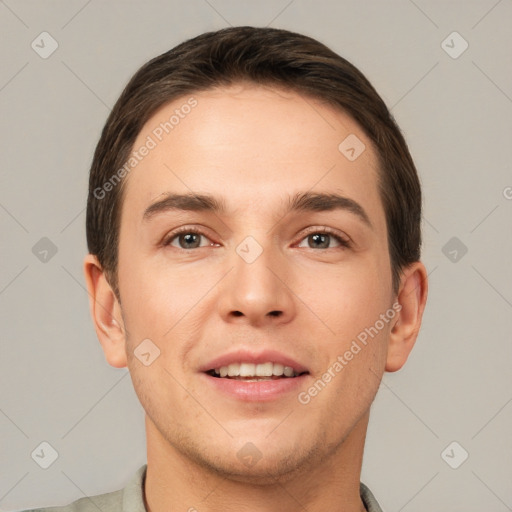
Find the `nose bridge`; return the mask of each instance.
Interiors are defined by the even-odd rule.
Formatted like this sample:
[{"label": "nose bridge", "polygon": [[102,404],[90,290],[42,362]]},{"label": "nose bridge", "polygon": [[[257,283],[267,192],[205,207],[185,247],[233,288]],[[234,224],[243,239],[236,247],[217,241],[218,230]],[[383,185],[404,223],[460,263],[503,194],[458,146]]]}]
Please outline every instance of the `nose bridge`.
[{"label": "nose bridge", "polygon": [[[250,235],[243,239],[235,248],[230,266],[234,267],[229,279],[221,300],[221,313],[227,321],[241,316],[250,323],[260,324],[272,321],[284,322],[289,320],[294,313],[294,306],[291,292],[284,283],[286,279],[286,264],[280,251],[263,232],[258,235]],[[276,317],[280,320],[271,320]]]}]

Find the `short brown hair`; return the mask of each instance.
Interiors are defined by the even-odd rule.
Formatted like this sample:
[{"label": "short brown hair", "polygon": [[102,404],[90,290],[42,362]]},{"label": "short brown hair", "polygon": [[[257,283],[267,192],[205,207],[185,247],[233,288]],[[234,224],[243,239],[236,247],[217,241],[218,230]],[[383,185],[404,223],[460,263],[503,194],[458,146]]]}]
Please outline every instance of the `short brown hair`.
[{"label": "short brown hair", "polygon": [[397,292],[402,270],[409,264],[419,260],[421,240],[421,189],[417,172],[406,143],[397,124],[385,104],[371,84],[356,67],[321,43],[311,37],[281,29],[241,26],[205,33],[184,42],[143,65],[129,81],[116,103],[106,122],[95,151],[90,171],[86,221],[88,251],[96,255],[115,294],[120,300],[117,275],[118,247],[124,178],[119,186],[109,187],[109,193],[98,197],[98,192],[127,162],[135,141],[142,127],[160,107],[184,95],[241,82],[247,82],[280,87],[318,99],[348,114],[359,124],[376,148],[379,162],[379,192],[385,210],[392,278],[393,292]]}]

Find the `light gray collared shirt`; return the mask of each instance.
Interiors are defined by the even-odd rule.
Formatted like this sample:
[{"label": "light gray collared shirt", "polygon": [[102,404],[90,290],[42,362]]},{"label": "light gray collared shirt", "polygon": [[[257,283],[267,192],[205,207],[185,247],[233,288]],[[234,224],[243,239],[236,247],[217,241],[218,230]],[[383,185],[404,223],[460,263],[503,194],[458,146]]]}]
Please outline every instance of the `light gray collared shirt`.
[{"label": "light gray collared shirt", "polygon": [[[37,509],[30,509],[22,512],[97,512],[101,509],[101,512],[147,512],[144,503],[143,495],[147,464],[145,464],[138,469],[124,488],[117,491],[99,495],[81,498],[74,502],[66,506],[41,508]],[[360,495],[367,512],[383,512],[375,498],[368,487],[361,482],[360,485]]]}]

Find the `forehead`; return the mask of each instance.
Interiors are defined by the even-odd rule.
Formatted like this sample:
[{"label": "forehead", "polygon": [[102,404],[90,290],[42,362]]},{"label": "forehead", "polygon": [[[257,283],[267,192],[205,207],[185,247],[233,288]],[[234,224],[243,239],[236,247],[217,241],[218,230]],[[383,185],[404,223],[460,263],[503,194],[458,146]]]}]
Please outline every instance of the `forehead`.
[{"label": "forehead", "polygon": [[252,208],[262,213],[281,206],[289,196],[308,191],[339,193],[363,204],[373,223],[380,228],[385,228],[384,214],[377,187],[378,169],[376,155],[371,142],[356,122],[342,111],[292,91],[249,84],[238,84],[184,96],[167,104],[148,120],[135,141],[133,151],[145,147],[151,147],[128,174],[125,185],[122,217],[142,216],[146,207],[161,196],[170,193],[206,193],[223,199],[227,213],[235,214]]}]

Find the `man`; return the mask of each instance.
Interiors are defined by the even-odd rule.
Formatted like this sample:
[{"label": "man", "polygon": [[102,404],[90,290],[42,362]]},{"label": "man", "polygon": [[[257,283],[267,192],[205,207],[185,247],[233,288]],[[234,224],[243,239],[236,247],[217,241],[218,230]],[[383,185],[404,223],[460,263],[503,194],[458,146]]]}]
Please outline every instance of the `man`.
[{"label": "man", "polygon": [[145,64],[128,83],[109,117],[97,147],[91,169],[87,216],[88,249],[84,267],[93,321],[108,364],[118,368],[127,366],[146,415],[147,460],[124,490],[78,500],[60,511],[297,511],[381,511],[377,501],[360,477],[369,413],[384,371],[394,372],[403,366],[416,340],[427,296],[427,273],[420,259],[421,192],[417,173],[403,137],[379,95],[356,68],[323,45],[307,36],[270,28],[236,27],[197,36]]}]

